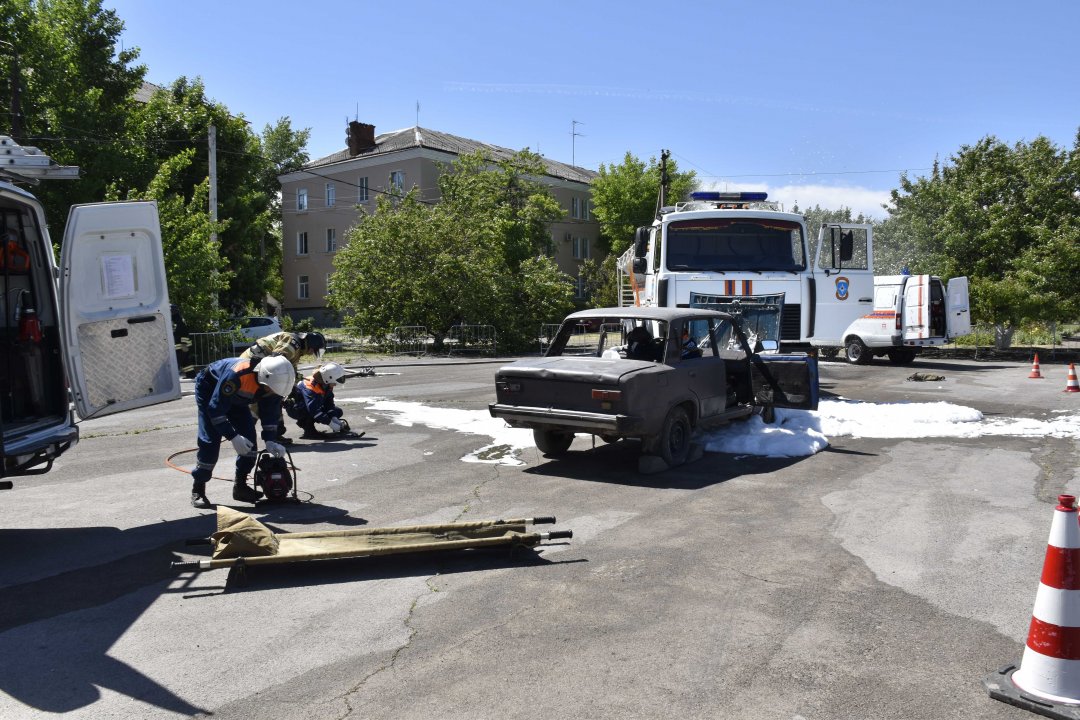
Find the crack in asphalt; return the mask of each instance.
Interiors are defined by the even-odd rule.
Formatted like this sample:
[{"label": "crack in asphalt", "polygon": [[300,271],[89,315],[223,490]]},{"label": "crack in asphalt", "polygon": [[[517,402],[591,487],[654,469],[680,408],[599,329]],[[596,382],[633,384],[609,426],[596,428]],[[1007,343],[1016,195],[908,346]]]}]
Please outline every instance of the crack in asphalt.
[{"label": "crack in asphalt", "polygon": [[[351,697],[362,690],[369,680],[385,671],[393,668],[401,654],[411,646],[419,631],[412,624],[416,610],[422,598],[441,591],[432,583],[441,575],[437,573],[424,579],[428,593],[422,593],[414,597],[402,622],[403,626],[408,629],[409,633],[406,641],[394,649],[388,661],[362,678],[339,697],[345,704],[345,711],[337,720],[344,720],[352,716],[353,712],[359,708],[353,707]],[[470,497],[464,504],[452,522],[457,522],[469,512],[472,502],[480,499],[483,488],[488,484],[501,478],[499,465],[491,465],[492,476],[474,486],[470,492]]]}]

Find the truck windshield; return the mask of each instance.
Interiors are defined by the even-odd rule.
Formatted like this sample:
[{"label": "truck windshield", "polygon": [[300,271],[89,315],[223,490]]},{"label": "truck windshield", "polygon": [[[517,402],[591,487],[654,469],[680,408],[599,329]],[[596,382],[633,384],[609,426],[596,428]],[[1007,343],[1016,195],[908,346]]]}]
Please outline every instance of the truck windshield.
[{"label": "truck windshield", "polygon": [[721,271],[793,271],[806,269],[801,228],[796,222],[758,218],[703,218],[701,219],[672,221],[667,227],[666,267],[670,270]]}]

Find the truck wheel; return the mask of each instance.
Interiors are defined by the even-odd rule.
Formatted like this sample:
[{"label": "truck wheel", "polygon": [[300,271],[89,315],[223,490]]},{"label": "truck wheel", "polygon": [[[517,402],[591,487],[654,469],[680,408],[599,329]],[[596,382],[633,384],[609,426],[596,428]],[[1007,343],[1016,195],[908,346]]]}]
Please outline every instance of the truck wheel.
[{"label": "truck wheel", "polygon": [[899,350],[890,350],[887,354],[890,362],[895,365],[909,365],[915,360],[916,354],[913,350],[901,349]]},{"label": "truck wheel", "polygon": [[660,453],[665,462],[672,467],[683,464],[686,460],[689,454],[691,443],[692,430],[687,413],[682,407],[675,407],[668,414],[665,420],[659,445]]},{"label": "truck wheel", "polygon": [[872,353],[858,337],[853,337],[848,340],[845,347],[847,360],[852,364],[862,365],[867,364],[872,360]]},{"label": "truck wheel", "polygon": [[551,457],[559,456],[563,454],[569,449],[574,437],[573,433],[562,431],[538,429],[533,429],[534,442],[543,455]]}]

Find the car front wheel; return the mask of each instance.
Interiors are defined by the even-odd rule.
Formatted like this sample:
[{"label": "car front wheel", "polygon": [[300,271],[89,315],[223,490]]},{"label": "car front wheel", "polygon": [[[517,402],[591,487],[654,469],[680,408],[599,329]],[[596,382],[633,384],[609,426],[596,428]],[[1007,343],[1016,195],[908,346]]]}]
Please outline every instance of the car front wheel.
[{"label": "car front wheel", "polygon": [[533,430],[534,440],[537,447],[543,455],[552,457],[564,454],[569,448],[574,438],[574,434],[569,432],[552,430],[540,429],[538,428]]},{"label": "car front wheel", "polygon": [[683,407],[675,407],[669,413],[665,420],[660,441],[660,453],[665,462],[672,467],[683,464],[686,460],[690,451],[692,430],[688,415]]}]

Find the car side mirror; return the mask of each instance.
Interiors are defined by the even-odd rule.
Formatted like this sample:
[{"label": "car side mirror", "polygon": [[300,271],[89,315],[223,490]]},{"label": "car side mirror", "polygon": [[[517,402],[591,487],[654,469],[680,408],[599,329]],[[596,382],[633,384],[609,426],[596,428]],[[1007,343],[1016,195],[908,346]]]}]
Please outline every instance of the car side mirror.
[{"label": "car side mirror", "polygon": [[633,260],[633,272],[637,274],[642,274],[646,273],[647,267],[646,258],[642,257],[634,257]]}]

